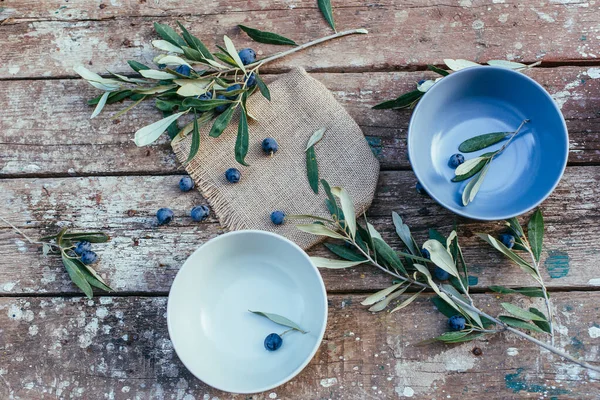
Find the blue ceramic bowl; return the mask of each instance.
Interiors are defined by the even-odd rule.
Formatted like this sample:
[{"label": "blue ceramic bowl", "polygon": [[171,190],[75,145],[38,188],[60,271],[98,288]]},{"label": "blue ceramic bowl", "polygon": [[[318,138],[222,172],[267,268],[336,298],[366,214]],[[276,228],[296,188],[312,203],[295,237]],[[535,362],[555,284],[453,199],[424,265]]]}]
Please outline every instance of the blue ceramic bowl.
[{"label": "blue ceramic bowl", "polygon": [[[482,220],[500,220],[520,215],[534,208],[547,198],[557,185],[565,169],[568,155],[568,134],[564,119],[558,107],[542,86],[522,73],[499,67],[483,66],[469,68],[453,73],[439,81],[422,97],[414,111],[410,122],[408,136],[408,150],[411,164],[417,178],[434,200],[455,213],[465,217]],[[475,199],[466,206],[462,206],[462,193],[469,180],[455,183],[450,180],[454,177],[454,170],[448,166],[449,157],[458,152],[458,146],[465,140],[480,134],[503,131],[515,131],[524,118],[530,120],[504,151],[494,159],[486,177]],[[466,160],[500,148],[504,141],[486,149],[464,155]]]}]

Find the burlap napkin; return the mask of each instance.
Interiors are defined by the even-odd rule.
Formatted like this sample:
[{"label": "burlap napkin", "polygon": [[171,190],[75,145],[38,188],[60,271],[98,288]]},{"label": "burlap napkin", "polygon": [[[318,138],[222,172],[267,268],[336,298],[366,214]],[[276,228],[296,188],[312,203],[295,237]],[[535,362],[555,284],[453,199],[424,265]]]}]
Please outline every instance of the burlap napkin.
[{"label": "burlap napkin", "polygon": [[[239,166],[234,157],[234,148],[237,132],[237,123],[232,123],[218,139],[208,137],[210,123],[202,128],[200,150],[185,168],[211,206],[223,226],[229,230],[256,229],[274,232],[289,238],[305,250],[323,239],[295,229],[297,221],[288,220],[284,225],[276,226],[270,220],[270,213],[275,210],[281,210],[288,214],[310,214],[322,216],[329,216],[324,203],[325,195],[321,186],[317,196],[311,189],[307,180],[305,147],[313,132],[322,127],[327,129],[323,139],[315,146],[320,178],[325,178],[332,186],[343,186],[353,198],[358,216],[368,208],[373,198],[379,172],[379,165],[359,127],[323,84],[312,78],[303,69],[297,69],[285,74],[269,84],[271,99],[270,103],[258,93],[249,98],[247,104],[249,112],[256,117],[256,121],[249,119],[249,150],[246,160],[250,167]],[[180,162],[184,163],[189,154],[191,135],[172,145]],[[268,137],[275,138],[279,145],[279,151],[272,157],[265,155],[261,148],[261,140]],[[242,177],[239,183],[231,184],[225,178],[225,171],[233,166],[241,171]]]}]

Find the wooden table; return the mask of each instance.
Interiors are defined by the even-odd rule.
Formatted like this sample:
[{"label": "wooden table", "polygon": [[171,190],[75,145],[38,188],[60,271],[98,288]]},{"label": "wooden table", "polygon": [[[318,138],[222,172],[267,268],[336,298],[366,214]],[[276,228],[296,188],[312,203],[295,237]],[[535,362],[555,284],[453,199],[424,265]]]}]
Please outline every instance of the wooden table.
[{"label": "wooden table", "polygon": [[[186,1],[106,0],[1,0],[0,7],[2,58],[0,65],[0,213],[33,238],[65,226],[106,231],[114,238],[108,244],[96,246],[102,259],[96,268],[116,290],[112,294],[98,293],[94,300],[83,299],[56,257],[42,257],[37,246],[28,244],[7,226],[0,229],[0,399],[182,399],[249,398],[218,392],[193,377],[180,363],[169,340],[165,318],[167,295],[171,282],[186,257],[203,242],[224,232],[216,219],[198,225],[181,218],[158,230],[155,226],[155,211],[169,205],[179,216],[205,201],[198,192],[183,194],[176,187],[183,172],[165,138],[149,148],[136,148],[131,139],[136,129],[161,116],[149,103],[114,121],[107,112],[90,121],[91,108],[84,102],[98,92],[74,74],[71,66],[82,63],[94,71],[129,72],[126,59],[152,61],[153,20],[174,25],[178,19],[211,45],[227,34],[239,45],[250,45],[267,55],[280,49],[253,43],[234,26],[240,23],[281,33],[301,43],[331,33],[312,0],[259,1],[255,0]],[[393,245],[400,246],[389,217],[392,211],[400,212],[421,242],[430,226],[448,233],[456,220],[472,275],[477,278],[476,297],[490,313],[499,312],[499,297],[488,290],[489,285],[534,285],[516,268],[472,235],[476,231],[499,231],[500,223],[482,223],[455,217],[430,199],[414,193],[415,178],[407,161],[405,138],[410,111],[374,111],[371,106],[413,88],[416,81],[431,76],[424,65],[441,63],[442,58],[463,58],[481,62],[494,58],[531,62],[543,60],[542,67],[528,73],[555,97],[566,119],[570,134],[569,166],[558,188],[542,206],[548,226],[542,271],[555,303],[559,347],[591,363],[600,361],[600,60],[600,11],[598,1],[510,2],[470,0],[436,2],[423,0],[409,2],[334,0],[334,16],[340,29],[365,27],[371,33],[331,42],[266,66],[264,73],[277,74],[301,65],[330,89],[361,126],[382,167],[376,198],[369,212],[370,219]],[[366,294],[390,284],[389,279],[368,266],[322,273],[329,293],[330,315],[326,335],[316,357],[298,377],[278,388],[251,398],[342,399],[423,398],[600,398],[599,377],[508,334],[461,345],[416,347],[412,344],[445,331],[445,321],[425,295],[402,312],[372,314],[359,304]],[[320,246],[310,254],[326,254]],[[531,300],[517,299],[525,307]]]}]

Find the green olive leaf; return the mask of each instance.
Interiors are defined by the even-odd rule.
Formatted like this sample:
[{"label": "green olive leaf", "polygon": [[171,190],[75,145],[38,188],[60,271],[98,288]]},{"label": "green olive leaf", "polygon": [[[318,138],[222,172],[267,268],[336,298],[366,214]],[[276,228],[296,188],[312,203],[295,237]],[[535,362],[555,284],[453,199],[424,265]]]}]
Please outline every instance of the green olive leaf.
[{"label": "green olive leaf", "polygon": [[313,146],[320,141],[323,137],[325,132],[326,132],[326,128],[320,128],[313,133],[308,142],[305,151],[308,151],[309,148]]},{"label": "green olive leaf", "polygon": [[296,330],[304,334],[308,332],[301,328],[295,323],[287,318],[277,314],[258,311],[247,310],[250,312],[264,317],[268,319],[277,324],[291,328]]},{"label": "green olive leaf", "polygon": [[383,310],[388,306],[390,302],[397,298],[401,295],[407,290],[409,286],[407,286],[403,288],[398,290],[386,297],[381,300],[369,308],[368,311],[374,312],[378,312]]},{"label": "green olive leaf", "polygon": [[229,55],[236,63],[239,68],[246,74],[246,70],[244,65],[241,60],[235,47],[235,46],[230,38],[226,35],[225,35],[223,39],[224,39],[225,46]]},{"label": "green olive leaf", "polygon": [[546,332],[551,334],[552,333],[552,329],[544,314],[539,310],[533,307],[529,307],[529,312],[535,314],[544,319],[543,321],[539,320],[533,320],[532,322],[541,329]]},{"label": "green olive leaf", "polygon": [[176,22],[182,31],[183,38],[190,48],[199,52],[204,58],[209,59],[213,59],[212,55],[208,49],[201,40],[194,36],[190,34],[188,30],[178,21]]},{"label": "green olive leaf", "polygon": [[423,248],[427,250],[430,254],[430,258],[433,263],[440,268],[447,272],[454,277],[459,278],[459,274],[454,261],[451,255],[443,244],[438,241],[433,239],[429,239],[423,244]]},{"label": "green olive leaf", "polygon": [[314,193],[318,194],[319,183],[319,179],[318,164],[316,160],[316,156],[314,146],[310,146],[306,151],[306,158],[307,178],[310,186]]},{"label": "green olive leaf", "polygon": [[[321,257],[310,257],[311,261],[319,268],[336,269],[340,269],[352,267],[359,265],[364,263],[366,261],[356,261],[334,260]],[[318,226],[320,225],[315,225]]]},{"label": "green olive leaf", "polygon": [[331,243],[325,243],[324,246],[333,253],[339,257],[344,259],[348,261],[361,261],[365,262],[367,261],[365,257],[357,252],[344,246]]},{"label": "green olive leaf", "polygon": [[467,206],[471,202],[474,200],[479,190],[490,167],[490,161],[487,161],[482,169],[472,180],[468,182],[463,192],[462,197],[463,206]]},{"label": "green olive leaf", "polygon": [[185,46],[186,42],[178,35],[174,29],[167,25],[154,22],[154,26],[155,30],[160,37],[165,40],[178,47]]},{"label": "green olive leaf", "polygon": [[546,318],[544,316],[540,316],[534,313],[525,310],[521,308],[510,303],[505,302],[500,304],[504,309],[514,316],[521,319],[526,320],[531,320],[546,321]]},{"label": "green olive leaf", "polygon": [[427,68],[432,71],[442,76],[445,76],[449,75],[449,72],[443,69],[437,67],[433,65],[427,65]]},{"label": "green olive leaf", "polygon": [[235,157],[236,161],[242,165],[247,166],[249,165],[245,162],[245,158],[248,152],[249,144],[249,138],[247,116],[243,109],[240,113],[240,117],[238,125],[238,132],[235,145]]},{"label": "green olive leaf", "polygon": [[333,16],[332,8],[330,0],[318,0],[318,6],[323,15],[325,19],[334,31],[337,32],[336,30],[334,21]]},{"label": "green olive leaf", "polygon": [[242,25],[238,25],[239,28],[247,34],[251,38],[256,41],[260,43],[272,44],[277,45],[286,45],[297,46],[297,44],[292,40],[284,37],[275,33],[270,32],[262,31]]},{"label": "green olive leaf", "polygon": [[390,313],[393,313],[400,310],[404,308],[413,302],[425,289],[421,289],[420,291],[415,293],[415,294],[406,300],[390,311]]},{"label": "green olive leaf", "polygon": [[127,62],[132,69],[136,72],[138,72],[141,70],[147,70],[151,68],[147,66],[134,60],[128,60]]},{"label": "green olive leaf", "polygon": [[532,215],[529,221],[528,226],[528,237],[532,252],[535,258],[536,262],[539,262],[541,255],[543,246],[544,226],[543,216],[541,210],[538,208]]},{"label": "green olive leaf", "polygon": [[72,259],[67,256],[63,252],[62,257],[62,261],[70,277],[74,284],[80,288],[89,299],[93,298],[93,291],[90,285],[82,271],[79,268],[76,262]]},{"label": "green olive leaf", "polygon": [[466,140],[462,142],[459,146],[459,151],[466,153],[473,152],[484,149],[497,143],[507,138],[507,136],[512,134],[514,132],[494,132],[490,133],[479,135]]},{"label": "green olive leaf", "polygon": [[346,237],[327,227],[322,225],[316,224],[300,224],[295,227],[304,232],[312,234],[317,235],[327,236],[332,238],[346,240]]},{"label": "green olive leaf", "polygon": [[349,194],[344,188],[340,187],[335,187],[331,189],[333,195],[340,199],[340,205],[343,213],[344,213],[346,225],[350,232],[351,237],[354,238],[356,235],[356,217],[354,205],[352,200]]},{"label": "green olive leaf", "polygon": [[396,109],[405,108],[409,107],[421,98],[425,94],[419,90],[415,90],[404,94],[393,100],[389,100],[376,105],[371,108],[375,109]]},{"label": "green olive leaf", "polygon": [[255,73],[256,83],[258,87],[260,92],[266,99],[270,101],[271,99],[270,92],[267,86],[257,73]]},{"label": "green olive leaf", "polygon": [[137,146],[145,146],[150,144],[159,138],[162,133],[167,129],[172,122],[177,120],[181,116],[187,113],[187,111],[183,111],[172,115],[168,117],[162,119],[152,124],[146,126],[140,129],[135,133],[135,137],[134,141]]},{"label": "green olive leaf", "polygon": [[194,113],[193,126],[192,141],[190,149],[190,152],[187,159],[187,162],[191,161],[195,156],[197,153],[199,149],[200,143],[200,136],[198,122],[197,117],[195,111]]},{"label": "green olive leaf", "polygon": [[546,333],[542,329],[535,325],[526,321],[524,321],[518,318],[507,316],[502,315],[498,317],[499,320],[512,327],[521,329],[530,330],[541,333]]}]

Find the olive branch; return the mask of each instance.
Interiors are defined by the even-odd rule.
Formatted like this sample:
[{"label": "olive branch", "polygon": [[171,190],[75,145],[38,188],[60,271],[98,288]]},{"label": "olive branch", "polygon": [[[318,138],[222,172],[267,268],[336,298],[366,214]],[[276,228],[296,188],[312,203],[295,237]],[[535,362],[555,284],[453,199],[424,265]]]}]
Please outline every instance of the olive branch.
[{"label": "olive branch", "polygon": [[31,244],[42,245],[42,252],[44,256],[51,254],[59,254],[66,270],[73,283],[81,289],[88,298],[93,298],[93,291],[92,286],[108,292],[112,290],[98,273],[89,265],[85,263],[82,254],[76,254],[76,243],[87,242],[88,246],[91,243],[105,243],[111,238],[103,232],[69,232],[67,227],[61,229],[57,234],[53,235],[45,236],[36,241],[32,239],[5,218],[0,217],[0,220],[10,226],[14,231],[22,236]]},{"label": "olive branch", "polygon": [[[422,246],[418,246],[408,227],[397,213],[392,214],[396,230],[406,250],[399,252],[392,249],[364,216],[364,227],[358,223],[352,200],[346,190],[340,187],[331,187],[326,180],[320,180],[327,196],[326,205],[331,216],[327,218],[309,215],[291,215],[289,219],[308,220],[313,219],[312,223],[296,225],[301,231],[344,241],[346,245],[326,243],[326,247],[341,259],[334,260],[322,257],[310,257],[317,267],[335,269],[352,267],[362,264],[369,264],[394,278],[393,285],[367,297],[361,304],[371,306],[369,310],[375,312],[382,311],[409,289],[417,291],[390,311],[395,312],[409,305],[425,290],[433,290],[437,295],[433,300],[438,310],[448,317],[462,317],[465,323],[459,330],[448,332],[424,342],[436,341],[447,343],[467,342],[483,336],[508,331],[576,364],[600,373],[600,367],[578,359],[554,346],[553,319],[550,300],[539,270],[539,262],[542,249],[544,225],[541,210],[536,210],[529,221],[526,236],[523,228],[515,217],[506,222],[508,231],[515,236],[514,249],[527,252],[532,258],[531,264],[489,234],[477,234],[483,239],[518,265],[540,284],[540,288],[524,288],[512,289],[496,286],[490,288],[498,293],[517,293],[531,297],[543,297],[546,305],[548,316],[532,306],[527,310],[506,302],[500,304],[509,315],[492,316],[478,307],[469,293],[468,269],[454,229],[447,238],[434,230],[430,230],[430,238]],[[439,268],[449,275],[448,284],[432,277],[429,267]],[[530,335],[526,331],[550,334],[550,344]]]},{"label": "olive branch", "polygon": [[[109,72],[111,78],[105,78],[81,66],[75,66],[74,71],[104,93],[88,101],[88,105],[96,105],[91,117],[96,117],[107,104],[131,100],[132,104],[115,114],[112,118],[118,118],[145,100],[155,99],[155,107],[162,111],[164,118],[136,131],[134,140],[137,146],[146,146],[155,142],[166,130],[173,144],[192,134],[192,142],[188,162],[196,155],[200,146],[199,127],[212,122],[209,137],[218,138],[231,123],[235,111],[239,109],[237,137],[234,150],[236,162],[248,166],[245,160],[249,145],[248,119],[254,119],[246,104],[247,98],[258,90],[267,100],[271,100],[268,86],[261,78],[259,69],[265,64],[326,41],[354,34],[367,34],[366,29],[355,29],[339,32],[299,45],[292,40],[272,32],[266,32],[240,25],[240,29],[256,42],[269,44],[295,46],[291,49],[274,54],[263,59],[255,60],[256,53],[250,49],[243,49],[248,56],[242,58],[229,36],[223,36],[224,47],[217,45],[219,51],[211,52],[201,40],[189,32],[181,23],[177,22],[181,35],[168,25],[154,23],[154,27],[161,40],[152,41],[153,46],[163,52],[152,59],[159,69],[154,69],[136,61],[128,61],[129,66],[142,77],[131,77]],[[180,129],[176,121],[187,114],[193,115],[192,121]],[[324,12],[326,20],[333,28],[333,20]],[[330,4],[323,9],[331,10]]]}]

